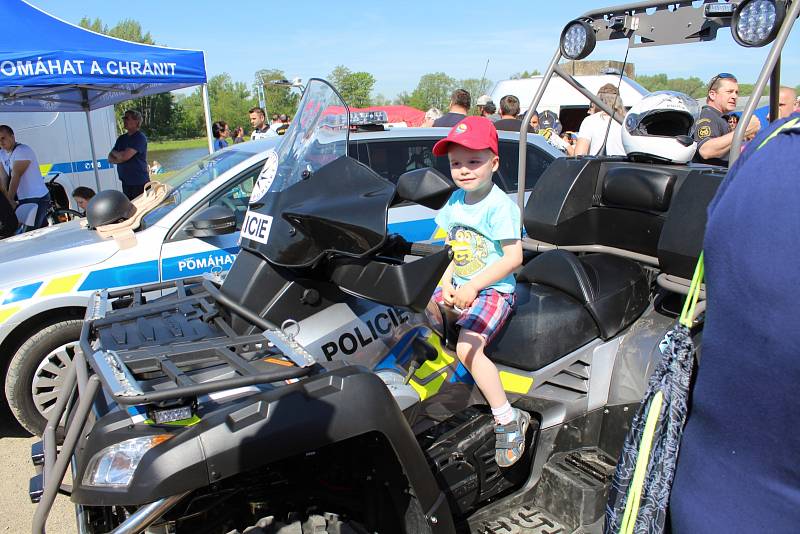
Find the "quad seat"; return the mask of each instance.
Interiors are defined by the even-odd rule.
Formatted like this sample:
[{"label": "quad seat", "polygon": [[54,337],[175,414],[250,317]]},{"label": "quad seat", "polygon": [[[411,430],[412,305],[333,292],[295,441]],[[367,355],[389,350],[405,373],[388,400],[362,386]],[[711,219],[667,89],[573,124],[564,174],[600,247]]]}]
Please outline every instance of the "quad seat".
[{"label": "quad seat", "polygon": [[528,371],[537,371],[596,338],[610,339],[633,323],[643,312],[648,305],[649,285],[643,269],[635,261],[607,254],[589,254],[579,257],[570,251],[555,250],[542,253],[527,264],[517,277],[517,305],[515,313],[505,329],[493,341],[488,351],[495,362]]}]

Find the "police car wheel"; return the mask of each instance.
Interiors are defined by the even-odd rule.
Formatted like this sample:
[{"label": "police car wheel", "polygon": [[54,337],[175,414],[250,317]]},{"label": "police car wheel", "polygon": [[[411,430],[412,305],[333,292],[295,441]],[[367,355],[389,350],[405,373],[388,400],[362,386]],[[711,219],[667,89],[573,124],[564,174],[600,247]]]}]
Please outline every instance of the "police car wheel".
[{"label": "police car wheel", "polygon": [[8,403],[15,417],[24,428],[33,434],[41,435],[45,426],[47,417],[54,406],[62,383],[66,376],[69,364],[74,356],[82,325],[82,320],[66,320],[46,327],[35,334],[20,347],[10,363],[5,384],[5,392]]}]

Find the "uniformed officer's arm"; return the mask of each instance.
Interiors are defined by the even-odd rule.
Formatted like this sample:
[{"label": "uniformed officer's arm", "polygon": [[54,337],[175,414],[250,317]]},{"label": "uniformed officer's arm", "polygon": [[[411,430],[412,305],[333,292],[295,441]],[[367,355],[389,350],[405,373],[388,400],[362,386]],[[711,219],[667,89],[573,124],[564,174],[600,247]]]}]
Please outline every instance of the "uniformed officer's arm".
[{"label": "uniformed officer's arm", "polygon": [[711,159],[724,157],[729,151],[732,144],[734,132],[731,132],[718,137],[710,137],[705,139],[701,139],[698,144],[698,152],[703,159]]},{"label": "uniformed officer's arm", "polygon": [[[719,158],[724,157],[730,150],[735,132],[730,132],[716,137],[712,137],[713,133],[701,126],[698,130],[698,152],[702,158],[706,159]],[[760,122],[758,118],[754,116],[750,121],[745,132],[745,139],[748,140],[755,136],[760,128]]]}]

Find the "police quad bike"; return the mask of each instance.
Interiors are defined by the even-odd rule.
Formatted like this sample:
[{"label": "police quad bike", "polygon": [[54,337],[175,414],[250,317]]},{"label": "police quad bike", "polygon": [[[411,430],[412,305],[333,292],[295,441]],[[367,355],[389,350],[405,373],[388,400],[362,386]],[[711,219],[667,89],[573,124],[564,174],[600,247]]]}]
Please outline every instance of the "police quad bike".
[{"label": "police quad bike", "polygon": [[[387,208],[405,201],[438,208],[451,192],[452,183],[429,169],[405,174],[395,186],[346,156],[348,114],[337,93],[323,81],[312,80],[277,155],[269,158],[254,189],[242,234],[242,249],[227,277],[195,279],[96,294],[86,315],[77,356],[32,459],[42,472],[31,480],[30,497],[39,501],[32,530],[41,533],[58,492],[72,496],[81,532],[601,532],[609,480],[631,419],[660,355],[658,344],[675,320],[700,250],[707,205],[723,177],[724,169],[593,157],[557,160],[540,177],[524,210],[525,245],[532,252],[517,276],[517,311],[489,349],[514,405],[532,414],[525,457],[508,470],[495,466],[493,424],[485,402],[451,349],[456,329],[437,314],[424,314],[425,305],[451,259],[450,250],[406,243],[386,232]],[[216,206],[190,224],[209,235],[229,231],[231,214]],[[146,303],[143,294],[171,285],[172,294]],[[694,6],[669,11],[682,17]],[[557,70],[558,53],[545,78]],[[597,14],[596,24],[616,19]],[[71,468],[72,486],[62,482]]]},{"label": "police quad bike", "polygon": [[[457,329],[424,308],[451,259],[450,248],[411,244],[386,233],[388,207],[406,201],[440,208],[454,188],[451,181],[429,168],[406,173],[396,186],[346,155],[348,127],[344,104],[327,82],[310,81],[297,114],[277,154],[268,159],[256,185],[242,231],[242,249],[227,277],[171,282],[174,293],[146,303],[142,295],[166,284],[95,294],[81,332],[80,349],[32,459],[43,471],[31,480],[31,498],[39,501],[32,530],[40,533],[57,492],[68,493],[76,506],[80,532],[511,532],[523,526],[531,532],[569,532],[600,527],[609,479],[631,417],[659,355],[657,344],[674,320],[681,297],[658,286],[657,277],[687,277],[700,246],[684,240],[686,219],[704,224],[704,208],[723,174],[712,168],[640,164],[618,159],[556,160],[538,181],[523,215],[528,236],[556,243],[581,238],[617,252],[581,254],[558,249],[534,255],[518,273],[516,313],[490,349],[514,405],[532,414],[524,459],[504,470],[495,465],[493,420],[484,400],[451,348]],[[230,231],[225,208],[215,207],[192,224],[210,233]],[[642,261],[648,254],[659,258],[659,269]],[[71,488],[62,483],[68,467],[73,475]],[[63,441],[56,439],[59,426],[64,425]]]}]

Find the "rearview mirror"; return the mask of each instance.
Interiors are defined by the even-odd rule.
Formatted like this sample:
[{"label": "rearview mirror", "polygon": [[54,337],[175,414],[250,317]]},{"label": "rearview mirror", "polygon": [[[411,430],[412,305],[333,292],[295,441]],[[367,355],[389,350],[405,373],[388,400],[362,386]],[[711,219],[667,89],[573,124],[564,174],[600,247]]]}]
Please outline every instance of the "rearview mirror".
[{"label": "rearview mirror", "polygon": [[230,208],[220,205],[213,205],[202,210],[189,220],[185,227],[184,231],[189,237],[198,238],[209,237],[223,235],[232,233],[236,231],[236,222],[235,215]]},{"label": "rearview mirror", "polygon": [[422,168],[404,173],[399,177],[396,188],[395,204],[405,200],[436,210],[440,209],[447,201],[456,187],[454,183],[440,172],[432,168]]}]

